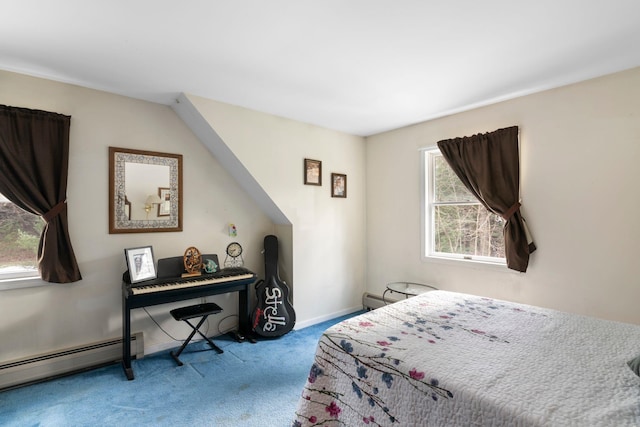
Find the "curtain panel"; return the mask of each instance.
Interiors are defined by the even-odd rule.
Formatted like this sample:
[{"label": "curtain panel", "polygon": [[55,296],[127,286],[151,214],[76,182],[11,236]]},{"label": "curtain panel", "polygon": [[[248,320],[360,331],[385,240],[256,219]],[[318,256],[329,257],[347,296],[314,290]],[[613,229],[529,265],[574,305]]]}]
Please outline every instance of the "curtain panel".
[{"label": "curtain panel", "polygon": [[520,211],[519,188],[519,170],[518,127],[514,126],[488,133],[439,141],[437,145],[445,159],[464,184],[488,210],[504,218],[506,222],[503,230],[505,242],[505,254],[508,268],[526,273],[530,255],[535,249],[535,245],[532,241]]},{"label": "curtain panel", "polygon": [[40,238],[37,256],[39,272],[44,281],[55,283],[65,283],[74,282],[82,279],[72,247],[68,231],[67,207],[66,200],[69,147],[70,116],[36,110],[0,105],[0,192],[12,202],[24,210],[42,217],[46,223]]}]

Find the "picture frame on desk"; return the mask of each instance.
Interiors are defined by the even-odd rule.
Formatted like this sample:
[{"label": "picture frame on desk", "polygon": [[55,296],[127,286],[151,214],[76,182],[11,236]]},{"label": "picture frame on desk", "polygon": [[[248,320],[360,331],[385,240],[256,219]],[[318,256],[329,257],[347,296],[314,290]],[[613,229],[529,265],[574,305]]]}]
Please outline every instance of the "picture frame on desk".
[{"label": "picture frame on desk", "polygon": [[130,282],[133,284],[148,280],[157,279],[157,273],[155,265],[152,246],[142,246],[144,247],[129,248],[125,250],[125,256],[130,277]]}]

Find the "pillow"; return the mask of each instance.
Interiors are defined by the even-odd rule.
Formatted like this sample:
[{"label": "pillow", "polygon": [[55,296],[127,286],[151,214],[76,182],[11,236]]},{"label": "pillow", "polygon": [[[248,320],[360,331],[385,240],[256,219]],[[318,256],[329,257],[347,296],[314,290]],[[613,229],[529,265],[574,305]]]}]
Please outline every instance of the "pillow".
[{"label": "pillow", "polygon": [[628,362],[628,364],[631,369],[636,375],[640,376],[640,356],[638,356]]}]

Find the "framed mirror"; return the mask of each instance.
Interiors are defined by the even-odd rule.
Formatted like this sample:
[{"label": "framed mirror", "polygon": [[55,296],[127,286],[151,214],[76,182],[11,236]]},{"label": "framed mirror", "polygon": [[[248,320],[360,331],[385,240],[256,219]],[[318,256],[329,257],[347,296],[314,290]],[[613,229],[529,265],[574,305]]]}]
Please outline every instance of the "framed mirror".
[{"label": "framed mirror", "polygon": [[182,155],[113,147],[109,147],[109,234],[126,233],[163,232],[182,231]]}]

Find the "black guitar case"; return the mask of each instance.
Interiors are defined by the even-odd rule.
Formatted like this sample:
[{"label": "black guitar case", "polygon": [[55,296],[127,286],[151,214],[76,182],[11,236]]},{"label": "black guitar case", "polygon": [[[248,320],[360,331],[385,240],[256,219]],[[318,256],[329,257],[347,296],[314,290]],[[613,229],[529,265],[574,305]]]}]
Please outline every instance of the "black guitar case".
[{"label": "black guitar case", "polygon": [[279,278],[278,267],[278,238],[273,235],[267,235],[264,239],[265,279],[256,283],[256,290],[257,304],[252,314],[252,331],[257,335],[265,337],[279,337],[291,331],[295,324],[296,317],[295,312],[289,300],[289,290],[286,284]]}]

